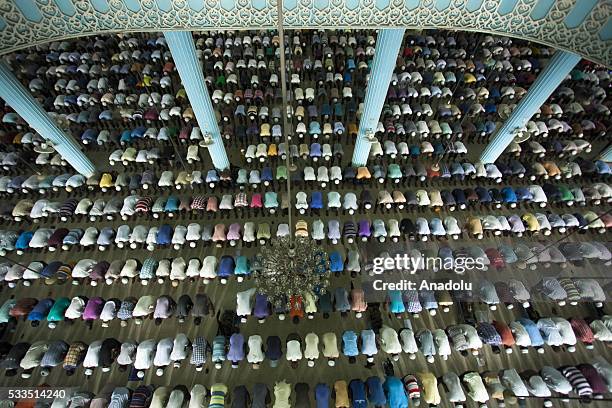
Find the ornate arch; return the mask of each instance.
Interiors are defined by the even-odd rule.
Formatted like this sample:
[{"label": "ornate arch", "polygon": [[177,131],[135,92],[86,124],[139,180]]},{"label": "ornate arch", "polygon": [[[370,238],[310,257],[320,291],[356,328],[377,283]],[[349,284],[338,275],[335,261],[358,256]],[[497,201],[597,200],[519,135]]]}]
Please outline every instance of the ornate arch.
[{"label": "ornate arch", "polygon": [[[440,28],[485,32],[539,42],[576,53],[590,60],[612,67],[612,1],[608,0],[284,0],[284,20],[287,28],[376,28],[403,27],[411,29]],[[51,41],[101,33],[128,31],[142,31],[273,28],[277,23],[276,0],[0,0],[0,54]]]}]

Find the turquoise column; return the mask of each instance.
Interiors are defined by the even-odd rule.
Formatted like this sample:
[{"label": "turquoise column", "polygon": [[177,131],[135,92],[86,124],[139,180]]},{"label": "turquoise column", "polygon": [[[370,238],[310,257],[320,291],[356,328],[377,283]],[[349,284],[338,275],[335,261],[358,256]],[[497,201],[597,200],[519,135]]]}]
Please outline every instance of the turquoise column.
[{"label": "turquoise column", "polygon": [[205,82],[202,65],[197,57],[195,45],[190,31],[163,32],[175,64],[202,133],[209,136],[207,145],[214,167],[219,170],[228,169],[230,165],[220,132],[212,103]]},{"label": "turquoise column", "polygon": [[369,155],[374,134],[378,124],[396,62],[403,39],[405,30],[403,29],[381,29],[378,34],[372,66],[371,68],[364,100],[364,109],[360,121],[358,133],[352,160],[353,166],[362,166],[366,165]]},{"label": "turquoise column", "polygon": [[606,162],[612,162],[612,145],[609,145],[601,154],[600,159]]},{"label": "turquoise column", "polygon": [[92,176],[95,172],[95,167],[85,154],[81,151],[79,146],[75,140],[63,130],[58,125],[48,114],[41,105],[32,95],[28,89],[15,77],[10,68],[5,63],[0,62],[0,97],[15,110],[15,112],[21,116],[31,128],[41,135],[44,139],[51,142],[55,150],[78,172],[87,177]]},{"label": "turquoise column", "polygon": [[496,133],[480,157],[481,162],[485,163],[491,163],[495,162],[513,140],[517,131],[524,128],[527,123],[578,63],[582,58],[575,54],[557,49],[553,55],[548,64],[541,72],[529,89],[527,93],[520,101],[510,116]]}]

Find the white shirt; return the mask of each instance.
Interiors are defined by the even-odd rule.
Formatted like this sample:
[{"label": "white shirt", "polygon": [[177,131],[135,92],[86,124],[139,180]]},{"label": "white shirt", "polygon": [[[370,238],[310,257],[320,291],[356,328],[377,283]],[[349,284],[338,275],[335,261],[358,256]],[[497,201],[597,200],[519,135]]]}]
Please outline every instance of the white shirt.
[{"label": "white shirt", "polygon": [[213,279],[218,275],[216,274],[217,258],[214,256],[210,255],[205,257],[202,263],[202,267],[200,270],[200,277],[207,279]]},{"label": "white shirt", "polygon": [[187,230],[185,238],[188,241],[196,241],[200,239],[200,234],[201,228],[200,224],[196,223],[192,223],[187,226]]},{"label": "white shirt", "polygon": [[446,386],[448,390],[447,395],[449,402],[462,402],[466,401],[466,397],[460,383],[460,380],[456,373],[448,371],[442,376],[442,380]]},{"label": "white shirt", "polygon": [[318,347],[319,341],[317,334],[313,333],[308,333],[305,338],[306,347],[304,353],[305,358],[310,360],[314,360],[319,358],[319,351]]},{"label": "white shirt", "polygon": [[252,288],[245,291],[238,292],[236,295],[237,303],[237,307],[236,312],[238,316],[247,316],[251,315],[252,309],[251,301],[253,296],[255,295],[256,289]]},{"label": "white shirt", "polygon": [[85,247],[95,245],[97,238],[99,232],[98,232],[97,228],[93,227],[88,227],[85,231],[80,241],[80,245]]},{"label": "white shirt", "polygon": [[186,266],[186,263],[183,257],[173,259],[171,264],[170,275],[169,275],[171,280],[182,280],[186,278],[185,270]]},{"label": "white shirt", "polygon": [[25,370],[29,370],[39,366],[43,356],[47,351],[50,345],[44,341],[39,341],[34,343],[33,343],[27,351],[25,355],[20,362],[20,367]]},{"label": "white shirt", "polygon": [[97,340],[90,344],[88,348],[87,352],[83,361],[83,367],[88,368],[93,368],[98,367],[99,363],[99,355],[102,344],[102,340]]},{"label": "white shirt", "polygon": [[402,349],[405,353],[414,354],[418,352],[418,347],[414,333],[411,329],[405,328],[400,331],[400,336],[402,344]]},{"label": "white shirt", "polygon": [[166,406],[166,408],[181,408],[183,405],[185,399],[185,395],[183,391],[180,389],[174,389],[171,393],[168,402]]},{"label": "white shirt", "polygon": [[384,324],[380,331],[381,349],[385,352],[389,354],[397,354],[401,353],[402,349],[397,332],[392,328]]},{"label": "white shirt", "polygon": [[137,269],[137,261],[134,259],[128,259],[123,266],[120,272],[120,276],[123,277],[131,278],[135,277],[138,273],[136,269]]},{"label": "white shirt", "polygon": [[42,248],[46,247],[50,237],[53,232],[53,230],[49,228],[40,228],[33,234],[29,244],[30,248]]},{"label": "white shirt", "polygon": [[575,345],[577,342],[576,336],[573,330],[569,321],[563,318],[559,317],[551,317],[551,319],[555,324],[558,331],[561,337],[563,344],[570,345]]},{"label": "white shirt", "polygon": [[300,342],[296,340],[291,340],[287,342],[287,348],[286,357],[288,361],[298,361],[302,359],[302,355],[301,346]]},{"label": "white shirt", "polygon": [[189,340],[185,334],[179,332],[174,339],[173,344],[172,350],[170,354],[170,359],[173,361],[179,361],[187,358],[188,354],[188,350],[190,347]]},{"label": "white shirt", "polygon": [[503,385],[508,388],[518,397],[526,397],[530,395],[523,381],[515,368],[504,370],[501,379]]},{"label": "white shirt", "polygon": [[262,349],[262,340],[261,336],[257,335],[251,335],[248,339],[248,348],[247,361],[252,364],[260,363],[265,359],[265,355]]},{"label": "white shirt", "polygon": [[467,386],[468,390],[468,394],[473,400],[477,402],[484,403],[489,400],[489,396],[487,392],[482,379],[477,372],[469,372],[464,375],[463,380]]},{"label": "white shirt", "polygon": [[522,324],[516,321],[512,321],[514,322],[510,322],[509,326],[513,334],[515,339],[515,343],[520,347],[527,347],[531,346],[531,340],[528,333]]},{"label": "white shirt", "polygon": [[450,344],[448,337],[443,329],[435,329],[431,332],[433,333],[434,340],[437,350],[438,355],[443,356],[449,356],[452,352]]},{"label": "white shirt", "polygon": [[541,376],[537,375],[533,375],[528,379],[528,383],[525,385],[531,394],[537,397],[543,398],[550,397],[551,393],[549,389]]},{"label": "white shirt", "polygon": [[323,335],[323,355],[327,358],[339,358],[339,350],[338,350],[336,334],[332,332],[328,332]]},{"label": "white shirt", "polygon": [[170,356],[172,351],[174,342],[172,338],[165,338],[161,339],[157,345],[155,354],[153,364],[158,367],[164,367],[170,364],[172,361]]},{"label": "white shirt", "polygon": [[168,400],[170,391],[168,387],[162,386],[157,388],[156,388],[153,394],[151,402],[148,408],[165,408]]},{"label": "white shirt", "polygon": [[137,344],[129,342],[124,342],[121,346],[120,352],[117,358],[117,363],[120,365],[129,365],[133,364],[137,348]]},{"label": "white shirt", "polygon": [[150,340],[146,340],[138,345],[134,362],[134,368],[138,370],[145,370],[151,367],[154,357],[156,349],[156,344],[155,340],[151,339]]},{"label": "white shirt", "polygon": [[200,264],[200,260],[196,258],[194,258],[189,261],[187,268],[186,275],[188,277],[198,277],[199,275],[199,271],[201,266]]},{"label": "white shirt", "polygon": [[291,386],[283,380],[283,381],[276,383],[274,389],[274,401],[273,408],[290,408],[290,404],[289,400],[291,393]]},{"label": "white shirt", "polygon": [[77,263],[73,269],[72,274],[72,278],[88,278],[94,266],[96,265],[97,261],[90,259],[82,259]]},{"label": "white shirt", "polygon": [[77,297],[72,298],[71,302],[69,306],[66,310],[64,316],[68,319],[76,319],[80,318],[83,313],[85,306],[85,302],[82,298],[77,296]]},{"label": "white shirt", "polygon": [[153,312],[156,304],[156,300],[154,296],[147,295],[140,297],[136,304],[132,315],[134,318],[147,316]]},{"label": "white shirt", "polygon": [[206,394],[207,394],[206,389],[203,385],[199,384],[195,384],[190,392],[191,396],[189,403],[188,408],[205,408],[205,404]]}]

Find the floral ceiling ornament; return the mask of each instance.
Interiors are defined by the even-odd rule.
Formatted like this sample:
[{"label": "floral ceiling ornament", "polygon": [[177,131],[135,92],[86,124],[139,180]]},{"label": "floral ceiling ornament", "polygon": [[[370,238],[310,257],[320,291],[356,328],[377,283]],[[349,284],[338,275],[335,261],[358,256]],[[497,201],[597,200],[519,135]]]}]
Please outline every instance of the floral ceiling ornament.
[{"label": "floral ceiling ornament", "polygon": [[[323,1],[301,0],[284,0],[284,26],[288,29],[317,28],[389,28],[424,29],[441,28],[482,32],[534,41],[573,52],[593,61],[612,67],[612,24],[609,19],[612,12],[612,2],[602,0],[594,3],[581,0],[557,0],[551,3],[537,0],[517,0],[512,7],[500,7],[500,0],[335,0]],[[278,26],[277,0],[133,0],[71,0],[73,7],[67,7],[68,2],[58,2],[50,0],[35,0],[31,3],[18,0],[0,0],[0,55],[35,45],[68,38],[114,32],[226,29],[269,29]],[[23,7],[33,4],[29,20],[16,3]]]}]

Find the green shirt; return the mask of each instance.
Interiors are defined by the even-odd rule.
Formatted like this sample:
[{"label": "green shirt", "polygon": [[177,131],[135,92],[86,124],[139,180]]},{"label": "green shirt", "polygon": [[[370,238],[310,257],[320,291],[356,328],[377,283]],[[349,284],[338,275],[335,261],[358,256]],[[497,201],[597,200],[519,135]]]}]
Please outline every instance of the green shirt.
[{"label": "green shirt", "polygon": [[64,321],[64,314],[66,310],[70,304],[70,299],[66,297],[63,297],[56,300],[52,307],[47,316],[47,321],[52,322]]},{"label": "green shirt", "polygon": [[276,180],[286,180],[287,178],[287,168],[284,166],[278,166],[276,172]]}]

